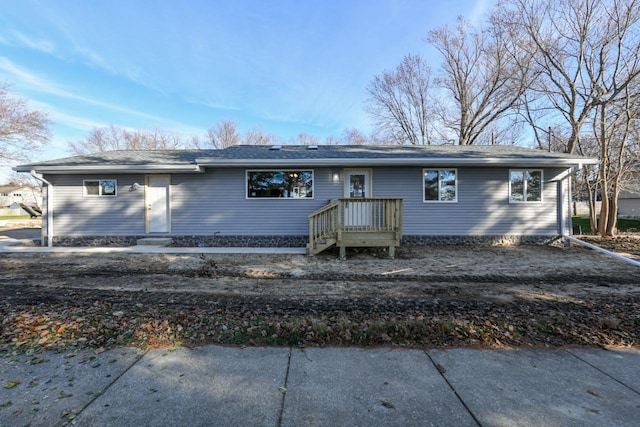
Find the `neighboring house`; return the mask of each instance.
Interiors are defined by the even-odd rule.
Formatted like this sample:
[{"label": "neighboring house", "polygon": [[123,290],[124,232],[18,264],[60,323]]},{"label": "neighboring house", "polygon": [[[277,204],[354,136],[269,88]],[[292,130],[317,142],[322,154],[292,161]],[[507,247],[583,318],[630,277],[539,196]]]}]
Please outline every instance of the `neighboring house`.
[{"label": "neighboring house", "polygon": [[[310,225],[309,214],[323,215],[342,226],[369,231],[378,218],[397,221],[394,231],[408,244],[489,240],[540,241],[571,232],[568,176],[578,165],[595,163],[596,159],[511,146],[294,146],[236,146],[221,150],[114,151],[17,166],[17,172],[35,171],[47,181],[45,197],[49,196],[44,211],[43,232],[50,244],[99,244],[103,242],[130,244],[140,237],[171,237],[177,243],[193,245],[261,246],[304,246],[320,224]],[[325,215],[331,200],[347,198],[341,202],[339,214]],[[377,204],[390,202],[378,210]],[[375,200],[360,203],[359,198]]]},{"label": "neighboring house", "polygon": [[631,178],[626,189],[619,194],[618,203],[618,215],[622,217],[640,217],[640,171],[637,170],[632,172]]},{"label": "neighboring house", "polygon": [[32,206],[41,206],[42,198],[39,188],[35,188],[28,186],[24,186],[12,184],[0,186],[0,208],[9,208],[13,206],[18,206],[22,203]]}]

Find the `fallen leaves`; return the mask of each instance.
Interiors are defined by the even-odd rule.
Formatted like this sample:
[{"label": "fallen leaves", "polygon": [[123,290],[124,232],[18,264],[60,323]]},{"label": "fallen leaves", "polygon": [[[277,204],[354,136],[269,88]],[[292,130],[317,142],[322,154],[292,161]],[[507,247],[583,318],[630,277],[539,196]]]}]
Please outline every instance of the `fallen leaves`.
[{"label": "fallen leaves", "polygon": [[[429,348],[461,347],[537,347],[581,345],[611,347],[636,346],[640,344],[640,294],[632,292],[626,285],[635,283],[635,276],[626,275],[619,281],[608,281],[608,273],[579,275],[578,279],[565,272],[520,277],[502,272],[481,274],[463,270],[452,276],[441,272],[429,277],[418,269],[383,269],[393,274],[379,275],[355,264],[346,264],[337,272],[322,269],[291,282],[291,275],[272,266],[273,256],[251,271],[244,263],[247,259],[222,257],[220,262],[204,257],[210,274],[199,282],[221,287],[219,282],[247,290],[245,282],[255,283],[249,294],[229,292],[215,293],[182,290],[185,278],[195,281],[192,267],[176,271],[170,261],[122,264],[118,272],[95,265],[88,275],[84,265],[75,266],[74,286],[39,286],[44,275],[51,275],[52,263],[43,268],[34,261],[28,271],[43,275],[30,277],[19,284],[6,283],[0,289],[0,351],[35,353],[45,350],[63,351],[72,356],[78,348],[92,347],[97,355],[109,347],[134,346],[141,348],[210,344],[288,346],[395,346]],[[103,281],[114,281],[144,283],[150,278],[156,283],[153,293],[126,287],[105,289]],[[553,280],[542,288],[580,288],[580,298],[553,296],[538,289],[542,280]],[[306,294],[273,293],[285,280],[290,288],[299,285],[308,289]],[[332,267],[343,265],[332,259],[315,258],[312,263]],[[489,299],[485,294],[499,294],[507,284],[510,289],[509,298]],[[247,278],[258,271],[275,271],[279,274],[259,274],[261,281],[255,282]],[[454,251],[441,261],[447,266],[459,261]],[[416,263],[422,262],[425,249],[411,249],[417,254]],[[114,256],[110,261],[121,263],[129,259]],[[281,264],[290,264],[291,258],[283,256]],[[609,288],[603,293],[599,289],[606,284]],[[617,283],[627,284],[617,291]],[[11,274],[23,274],[21,268]],[[581,280],[568,285],[568,280]],[[494,258],[505,254],[495,252]]]},{"label": "fallen leaves", "polygon": [[[461,346],[488,347],[514,347],[578,345],[631,346],[640,344],[640,296],[601,297],[579,303],[552,301],[493,303],[485,301],[441,301],[435,304],[430,299],[385,299],[315,300],[297,301],[238,298],[207,300],[195,295],[179,304],[160,303],[167,295],[144,294],[144,304],[130,298],[130,294],[113,292],[109,294],[111,301],[74,298],[73,305],[61,302],[32,305],[15,305],[0,303],[2,348],[23,352],[36,352],[47,349],[65,351],[72,357],[76,348],[93,347],[96,355],[114,346],[136,346],[142,348],[208,344],[311,346],[340,345],[373,346],[403,346],[427,348]],[[624,319],[613,326],[601,319]],[[126,312],[127,316],[113,316],[118,311]],[[42,363],[37,358],[32,363]]]}]

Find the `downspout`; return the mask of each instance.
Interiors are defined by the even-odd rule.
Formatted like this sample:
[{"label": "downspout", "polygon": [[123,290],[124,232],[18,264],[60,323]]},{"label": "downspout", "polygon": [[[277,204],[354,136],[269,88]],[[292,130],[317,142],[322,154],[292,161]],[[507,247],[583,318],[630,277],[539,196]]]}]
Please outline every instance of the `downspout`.
[{"label": "downspout", "polygon": [[31,170],[30,173],[36,180],[40,181],[47,186],[47,244],[48,247],[52,247],[53,237],[53,184],[48,181],[42,177],[38,176],[35,170]]},{"label": "downspout", "polygon": [[[567,233],[565,233],[565,226],[564,215],[560,214],[560,222],[561,236],[569,241],[570,243],[573,242],[603,253],[614,258],[621,260],[636,266],[640,267],[640,261],[634,260],[619,254],[581,240],[571,236],[571,230]],[[563,211],[562,183],[565,179],[569,178],[579,170],[581,169],[582,165],[577,165],[579,166],[569,169],[567,174],[558,181],[559,201],[560,205],[558,209],[559,214]],[[568,181],[569,197],[569,201],[568,205],[569,209],[569,217],[571,217],[571,181]]]},{"label": "downspout", "polygon": [[588,243],[574,237],[567,235],[562,236],[571,241],[598,251],[615,258],[626,262],[636,266],[640,267],[640,262],[629,258],[619,254],[605,249],[595,245]]},{"label": "downspout", "polygon": [[[566,214],[571,218],[570,211],[571,213],[571,184],[570,177],[578,171],[581,167],[581,164],[575,167],[569,168],[557,182],[558,205],[557,212],[559,222],[558,227],[558,235],[563,237],[567,234],[566,229]],[[569,179],[567,187],[569,201],[567,204],[568,209],[565,213],[564,208],[565,203],[564,198],[564,181]]]}]

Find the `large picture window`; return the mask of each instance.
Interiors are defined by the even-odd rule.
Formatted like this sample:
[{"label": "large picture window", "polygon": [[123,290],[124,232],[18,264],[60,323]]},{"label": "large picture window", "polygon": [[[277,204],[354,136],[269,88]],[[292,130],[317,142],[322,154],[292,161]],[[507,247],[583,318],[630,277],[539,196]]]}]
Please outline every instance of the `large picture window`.
[{"label": "large picture window", "polygon": [[117,181],[113,179],[105,179],[101,180],[83,180],[83,195],[90,197],[115,197],[117,194]]},{"label": "large picture window", "polygon": [[542,170],[510,170],[510,177],[509,187],[510,197],[510,202],[520,203],[523,202],[542,202]]},{"label": "large picture window", "polygon": [[457,169],[424,169],[423,172],[424,182],[424,202],[457,202]]},{"label": "large picture window", "polygon": [[255,171],[247,171],[247,198],[286,198],[290,199],[313,198],[313,170],[257,170]]}]

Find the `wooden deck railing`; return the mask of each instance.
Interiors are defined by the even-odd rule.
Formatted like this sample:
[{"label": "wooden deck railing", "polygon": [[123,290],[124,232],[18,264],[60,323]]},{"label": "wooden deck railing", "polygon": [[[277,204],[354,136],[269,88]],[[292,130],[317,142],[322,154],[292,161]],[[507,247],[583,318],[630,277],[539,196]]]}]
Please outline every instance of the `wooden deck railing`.
[{"label": "wooden deck railing", "polygon": [[346,247],[357,246],[388,246],[391,257],[395,247],[399,245],[402,234],[402,199],[394,198],[367,198],[363,199],[347,198],[340,198],[317,210],[309,215],[309,235],[308,254],[316,254],[334,245],[339,246],[341,256],[344,256]]},{"label": "wooden deck railing", "polygon": [[327,205],[315,211],[309,215],[309,243],[306,250],[310,254],[317,254],[331,246],[335,245],[338,231],[339,205],[338,201],[332,201]]}]

